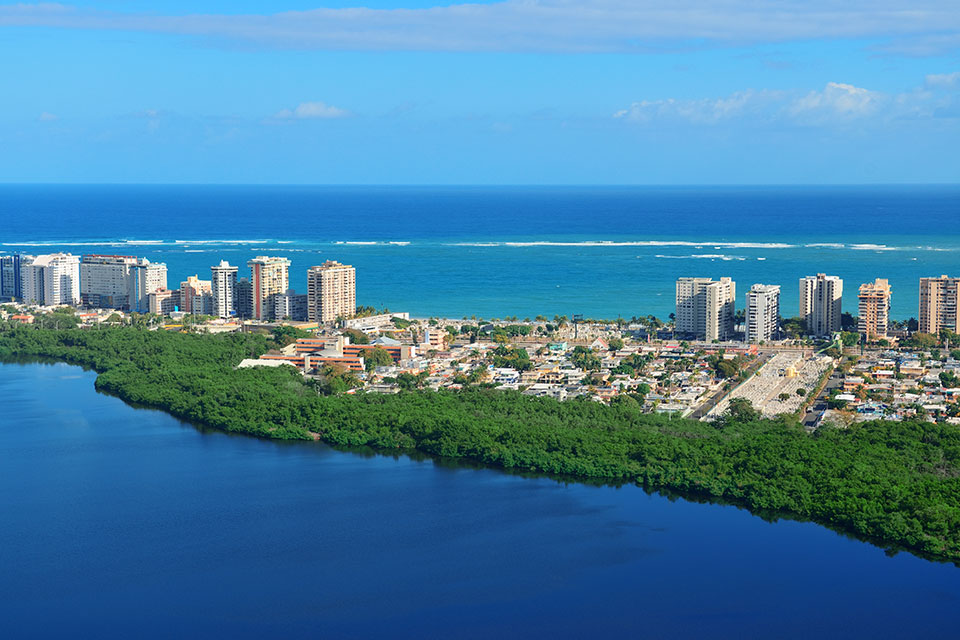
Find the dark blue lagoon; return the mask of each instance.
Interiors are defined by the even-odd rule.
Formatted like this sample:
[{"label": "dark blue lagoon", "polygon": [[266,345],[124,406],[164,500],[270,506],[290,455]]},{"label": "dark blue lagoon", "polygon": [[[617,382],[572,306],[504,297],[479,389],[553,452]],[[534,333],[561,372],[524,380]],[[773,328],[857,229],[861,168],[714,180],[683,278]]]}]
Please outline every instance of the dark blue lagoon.
[{"label": "dark blue lagoon", "polygon": [[608,637],[929,637],[956,638],[960,596],[960,568],[901,554],[889,558],[881,549],[810,523],[787,521],[769,523],[734,507],[673,500],[632,487],[595,487],[447,465],[435,461],[340,452],[315,443],[280,443],[201,430],[156,411],[136,409],[93,390],[94,373],[65,365],[0,364],[0,394],[6,401],[0,416],[0,611],[5,637],[265,637]]}]

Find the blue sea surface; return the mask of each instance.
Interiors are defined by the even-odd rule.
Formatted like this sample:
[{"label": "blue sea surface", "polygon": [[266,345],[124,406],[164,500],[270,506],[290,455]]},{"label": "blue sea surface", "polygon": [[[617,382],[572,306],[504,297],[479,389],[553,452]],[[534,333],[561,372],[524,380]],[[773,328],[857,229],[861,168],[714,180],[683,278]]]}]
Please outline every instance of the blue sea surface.
[{"label": "blue sea surface", "polygon": [[960,275],[960,186],[742,187],[393,187],[114,185],[0,185],[0,252],[131,253],[167,263],[171,287],[195,273],[209,279],[210,267],[224,258],[246,270],[246,261],[258,253],[290,258],[292,287],[305,292],[307,268],[330,258],[356,266],[358,303],[408,311],[417,316],[486,317],[583,314],[588,317],[614,318],[653,314],[664,317],[673,311],[675,278],[682,276],[732,276],[738,284],[738,307],[753,283],[781,284],[783,316],[797,315],[798,278],[820,272],[842,276],[845,282],[844,309],[856,312],[856,287],[881,276],[893,286],[892,313],[899,320],[918,315],[918,279],[925,276]]},{"label": "blue sea surface", "polygon": [[0,397],[8,399],[0,419],[0,616],[4,638],[94,637],[99,638],[265,637],[306,638],[603,638],[607,637],[774,638],[955,638],[960,595],[960,568],[901,553],[890,558],[882,549],[808,522],[767,522],[736,507],[696,503],[648,494],[636,486],[597,487],[408,458],[340,452],[317,443],[283,443],[196,429],[161,412],[134,408],[93,390],[94,373],[67,365],[1,364]]}]

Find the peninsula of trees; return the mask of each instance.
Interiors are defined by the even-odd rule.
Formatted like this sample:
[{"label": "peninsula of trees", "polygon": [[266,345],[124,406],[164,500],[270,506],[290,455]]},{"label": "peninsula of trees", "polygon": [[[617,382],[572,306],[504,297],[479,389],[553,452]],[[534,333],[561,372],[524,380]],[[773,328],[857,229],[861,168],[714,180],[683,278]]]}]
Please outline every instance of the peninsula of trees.
[{"label": "peninsula of trees", "polygon": [[393,395],[339,393],[335,375],[320,381],[306,380],[292,367],[237,369],[242,358],[256,357],[275,344],[268,335],[195,335],[122,327],[98,330],[59,330],[16,327],[0,332],[0,358],[39,356],[90,367],[99,373],[95,387],[131,403],[163,409],[179,418],[220,429],[271,438],[317,440],[340,446],[368,446],[382,451],[423,453],[462,459],[506,469],[558,474],[584,480],[633,483],[734,502],[762,515],[806,518],[893,549],[907,549],[928,557],[960,563],[960,431],[955,426],[921,421],[859,423],[844,429],[824,427],[809,435],[790,417],[764,421],[746,405],[735,404],[725,417],[711,424],[644,413],[629,395],[606,406],[584,399],[564,402],[471,386],[459,391],[406,391]]}]

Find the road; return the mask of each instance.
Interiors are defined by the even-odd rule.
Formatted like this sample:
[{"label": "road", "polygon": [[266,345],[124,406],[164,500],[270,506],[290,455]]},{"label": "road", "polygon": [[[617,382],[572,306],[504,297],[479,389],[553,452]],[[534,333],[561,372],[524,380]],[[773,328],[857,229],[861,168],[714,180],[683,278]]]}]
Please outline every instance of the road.
[{"label": "road", "polygon": [[843,383],[843,379],[839,369],[835,369],[824,388],[812,404],[804,416],[803,423],[804,428],[810,431],[815,430],[818,426],[818,422],[819,418],[827,408],[827,400],[832,390],[841,388]]}]

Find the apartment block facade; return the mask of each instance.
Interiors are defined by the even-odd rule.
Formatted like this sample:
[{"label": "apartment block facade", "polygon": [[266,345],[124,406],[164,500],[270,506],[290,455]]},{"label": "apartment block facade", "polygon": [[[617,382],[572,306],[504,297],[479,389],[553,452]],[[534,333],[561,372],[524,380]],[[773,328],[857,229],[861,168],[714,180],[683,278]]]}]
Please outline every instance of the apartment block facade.
[{"label": "apartment block facade", "polygon": [[179,310],[188,313],[198,315],[213,315],[213,306],[212,285],[210,280],[200,280],[197,275],[187,277],[187,280],[182,282],[180,288],[180,306]]},{"label": "apartment block facade", "polygon": [[828,336],[841,330],[843,280],[836,276],[829,276],[821,273],[814,276],[809,276],[799,279],[799,314],[806,324],[806,329],[809,334],[816,336]]},{"label": "apartment block facade", "polygon": [[221,261],[218,265],[211,267],[212,276],[211,280],[212,314],[221,318],[227,318],[237,313],[236,299],[237,295],[237,281],[238,267],[230,265],[228,261]]},{"label": "apartment block facade", "polygon": [[745,319],[746,323],[745,332],[747,341],[755,344],[769,341],[777,337],[779,330],[780,304],[780,285],[774,285],[754,284],[747,293],[747,298]]},{"label": "apartment block facade", "polygon": [[57,253],[37,256],[21,256],[21,297],[24,302],[47,306],[68,305],[80,305],[80,258],[71,254]]},{"label": "apartment block facade", "polygon": [[274,299],[274,319],[279,320],[306,321],[308,318],[308,296],[305,294],[298,294],[291,289],[281,294],[277,294]]},{"label": "apartment block facade", "polygon": [[251,272],[251,316],[255,319],[266,321],[272,320],[275,306],[274,299],[276,295],[286,292],[289,287],[289,260],[281,257],[258,256],[248,262]]},{"label": "apartment block facade", "polygon": [[887,335],[889,318],[891,292],[890,285],[886,279],[877,278],[875,282],[862,284],[859,288],[858,298],[859,302],[859,316],[858,327],[859,333],[868,340],[884,339]]},{"label": "apartment block facade", "polygon": [[167,287],[167,274],[166,265],[162,263],[152,263],[145,259],[139,259],[134,256],[108,255],[91,255],[81,256],[80,271],[81,303],[87,306],[101,308],[113,308],[128,311],[146,312],[149,308],[148,294]]},{"label": "apartment block facade", "polygon": [[941,330],[945,329],[960,334],[960,316],[958,316],[958,288],[960,288],[960,278],[953,278],[943,275],[939,277],[920,278],[919,303],[919,332],[938,335]]},{"label": "apartment block facade", "polygon": [[708,341],[733,339],[734,334],[735,294],[735,284],[728,276],[715,281],[710,278],[684,277],[676,281],[676,304],[675,325],[678,332],[691,335]]},{"label": "apartment block facade", "polygon": [[324,323],[334,322],[338,317],[348,318],[356,313],[355,270],[352,266],[333,261],[327,261],[323,265],[311,267],[308,271],[308,320]]},{"label": "apartment block facade", "polygon": [[21,296],[21,257],[18,253],[13,255],[0,256],[0,299],[8,299],[6,300],[19,299]]}]

